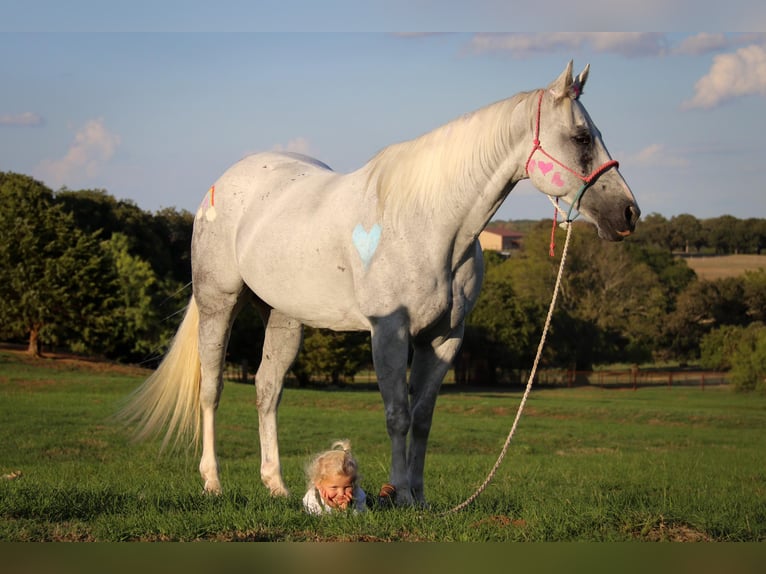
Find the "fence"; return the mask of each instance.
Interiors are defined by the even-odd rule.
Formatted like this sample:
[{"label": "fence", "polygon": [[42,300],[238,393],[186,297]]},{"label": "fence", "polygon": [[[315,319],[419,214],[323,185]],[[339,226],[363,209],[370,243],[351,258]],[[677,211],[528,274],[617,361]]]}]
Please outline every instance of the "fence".
[{"label": "fence", "polygon": [[225,381],[232,381],[242,383],[254,383],[253,377],[255,372],[250,372],[248,361],[244,361],[240,363],[233,363],[227,362],[224,367],[223,377]]},{"label": "fence", "polygon": [[724,385],[729,383],[728,374],[723,372],[679,369],[674,370],[634,369],[589,371],[559,370],[548,369],[538,371],[535,382],[541,386],[564,386],[569,387],[585,385],[596,386],[606,388],[631,388],[635,390],[641,387],[678,386],[697,386],[704,390],[705,386]]},{"label": "fence", "polygon": [[[579,371],[567,369],[538,369],[534,384],[543,387],[571,387],[588,385],[606,388],[631,388],[635,390],[641,387],[652,387],[697,386],[704,390],[705,386],[724,385],[729,383],[728,374],[724,372],[707,371],[688,369],[664,370],[652,369],[627,368],[621,369],[590,371]],[[467,389],[477,386],[491,386],[499,388],[525,385],[529,376],[529,370],[514,370],[497,377],[498,382],[492,385],[486,385],[481,378],[472,377],[461,380],[454,386]],[[224,380],[253,384],[254,371],[246,361],[242,363],[227,363],[224,372]],[[365,370],[358,373],[352,380],[346,381],[346,384],[361,386],[365,384],[375,386],[376,380],[374,372],[370,370]],[[445,383],[450,385],[456,381],[454,372],[450,371],[445,378]]]}]

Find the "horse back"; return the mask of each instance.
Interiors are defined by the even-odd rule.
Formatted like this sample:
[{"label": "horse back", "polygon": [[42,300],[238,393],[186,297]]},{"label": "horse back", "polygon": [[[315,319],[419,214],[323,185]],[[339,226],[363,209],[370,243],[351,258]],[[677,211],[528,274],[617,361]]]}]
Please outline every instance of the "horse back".
[{"label": "horse back", "polygon": [[364,180],[352,174],[338,174],[322,162],[299,154],[265,153],[246,157],[226,171],[215,184],[214,217],[210,217],[210,202],[203,202],[195,220],[196,253],[226,260],[226,270],[214,262],[206,265],[233,279],[234,272],[265,303],[307,324],[340,329],[366,329],[369,325],[359,312],[355,294],[354,273],[361,268],[361,262],[355,261],[350,246],[353,227],[362,219],[365,204],[375,203],[364,200]]}]

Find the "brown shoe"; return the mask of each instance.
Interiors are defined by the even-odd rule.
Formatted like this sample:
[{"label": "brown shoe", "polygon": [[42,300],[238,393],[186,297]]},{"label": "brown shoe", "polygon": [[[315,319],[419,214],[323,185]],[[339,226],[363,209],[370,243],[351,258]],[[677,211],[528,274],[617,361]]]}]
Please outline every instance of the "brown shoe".
[{"label": "brown shoe", "polygon": [[391,483],[386,483],[382,485],[380,492],[378,496],[378,503],[380,507],[385,508],[390,508],[395,505],[396,489]]}]

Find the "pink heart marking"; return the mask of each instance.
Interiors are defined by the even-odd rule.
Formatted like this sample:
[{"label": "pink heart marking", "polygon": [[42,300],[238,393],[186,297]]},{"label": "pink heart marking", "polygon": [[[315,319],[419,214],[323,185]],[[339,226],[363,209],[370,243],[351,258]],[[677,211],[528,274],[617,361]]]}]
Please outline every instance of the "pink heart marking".
[{"label": "pink heart marking", "polygon": [[558,187],[562,187],[564,184],[564,182],[561,177],[560,172],[556,171],[558,172],[555,172],[552,179],[552,183]]},{"label": "pink heart marking", "polygon": [[553,163],[550,162],[546,162],[538,161],[538,166],[542,173],[545,175],[553,168]]},{"label": "pink heart marking", "polygon": [[533,172],[536,163],[535,160],[529,160],[528,164],[527,165],[527,172],[531,174]]}]

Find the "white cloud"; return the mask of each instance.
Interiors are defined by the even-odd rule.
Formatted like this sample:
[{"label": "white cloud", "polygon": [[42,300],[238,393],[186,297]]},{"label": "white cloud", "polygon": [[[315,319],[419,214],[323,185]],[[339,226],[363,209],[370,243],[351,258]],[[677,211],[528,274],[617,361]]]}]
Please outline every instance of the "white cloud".
[{"label": "white cloud", "polygon": [[757,95],[766,96],[766,49],[758,45],[752,45],[739,49],[733,53],[723,54],[715,56],[710,71],[695,83],[695,96],[681,104],[683,109],[690,109],[697,108],[710,109],[734,98],[751,95]]},{"label": "white cloud", "polygon": [[671,50],[674,55],[685,55],[698,56],[718,51],[732,50],[740,46],[745,46],[753,44],[760,45],[766,44],[766,34],[760,33],[744,33],[736,34],[714,33],[707,33],[703,32],[685,38]]},{"label": "white cloud", "polygon": [[620,162],[627,165],[631,165],[643,167],[658,167],[681,168],[687,167],[689,163],[688,159],[677,153],[666,148],[663,144],[655,143],[644,148],[634,155],[627,156]]},{"label": "white cloud", "polygon": [[675,53],[689,55],[700,55],[729,47],[729,42],[723,33],[701,33],[686,38],[672,51]]},{"label": "white cloud", "polygon": [[648,32],[566,32],[560,33],[510,34],[477,34],[471,39],[470,49],[475,53],[483,53],[487,52],[506,53],[515,58],[522,58],[540,54],[589,48],[597,52],[617,53],[627,57],[653,56],[666,54],[667,50],[667,42],[664,34]]},{"label": "white cloud", "polygon": [[24,127],[31,126],[41,126],[44,122],[43,118],[38,114],[31,112],[25,112],[18,114],[8,114],[0,115],[0,126],[20,126]]},{"label": "white cloud", "polygon": [[589,42],[595,51],[602,52],[617,53],[629,57],[655,56],[665,54],[667,50],[667,42],[664,35],[660,33],[644,32],[605,32],[590,34]]},{"label": "white cloud", "polygon": [[766,33],[760,32],[748,32],[746,33],[742,33],[735,37],[736,45],[744,45],[755,44],[766,45]]},{"label": "white cloud", "polygon": [[120,142],[120,138],[115,134],[110,133],[104,125],[103,119],[99,118],[87,122],[75,135],[74,140],[63,158],[55,160],[44,160],[38,165],[36,172],[51,185],[55,187],[68,184],[84,178],[89,179],[97,175],[101,166],[113,156]]},{"label": "white cloud", "polygon": [[311,147],[309,141],[303,137],[298,137],[288,141],[286,145],[278,144],[274,145],[272,149],[275,151],[284,151],[305,154],[311,153]]}]

